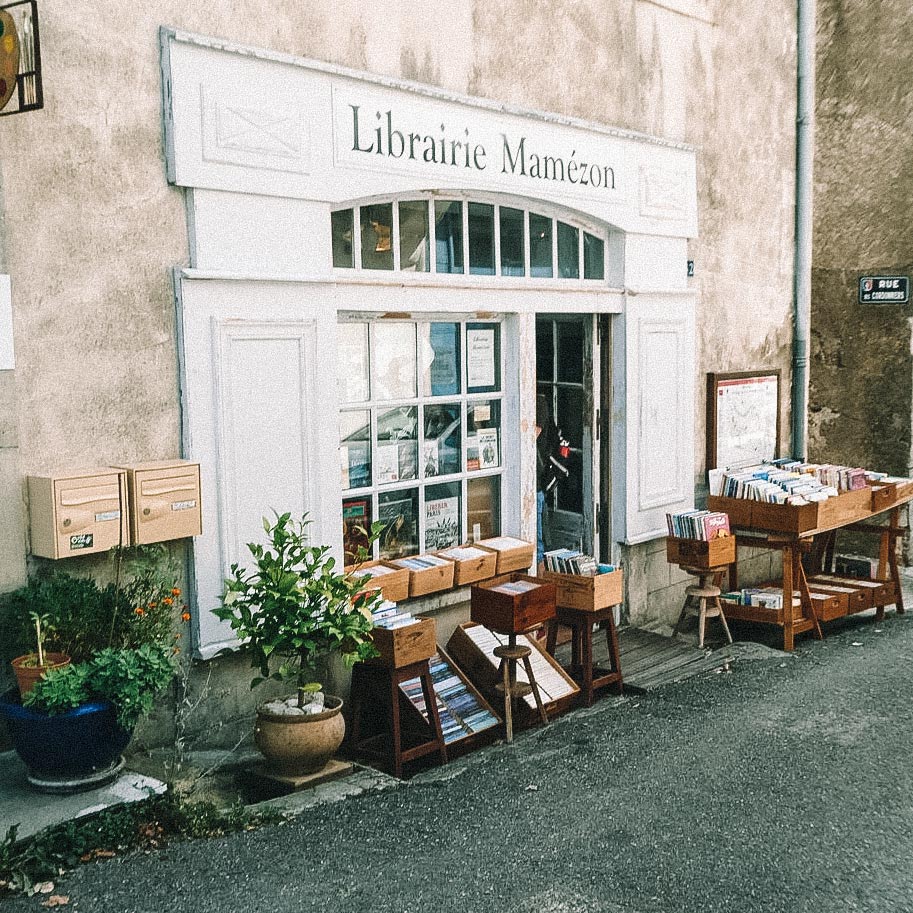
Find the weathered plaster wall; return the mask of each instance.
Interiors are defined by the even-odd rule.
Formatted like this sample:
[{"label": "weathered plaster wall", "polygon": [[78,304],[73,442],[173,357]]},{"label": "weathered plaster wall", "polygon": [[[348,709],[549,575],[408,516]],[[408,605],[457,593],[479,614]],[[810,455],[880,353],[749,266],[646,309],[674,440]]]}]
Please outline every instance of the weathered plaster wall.
[{"label": "weathered plaster wall", "polygon": [[913,90],[909,76],[913,63],[913,49],[899,23],[909,23],[911,7],[903,0],[820,0],[818,11],[814,250],[810,411],[810,443],[812,455],[907,474],[911,468],[911,402],[913,395],[910,335],[911,305],[858,305],[858,280],[861,275],[913,275],[913,223],[908,216],[913,202],[913,184],[909,177],[913,148]]},{"label": "weathered plaster wall", "polygon": [[[694,144],[698,147],[699,238],[691,243],[699,288],[697,390],[704,391],[704,372],[760,367],[784,369],[784,428],[789,366],[795,27],[794,3],[780,0],[764,6],[712,0],[573,0],[452,3],[441,0],[410,0],[387,6],[353,0],[322,5],[242,0],[193,6],[169,0],[119,3],[115,22],[109,4],[91,0],[78,8],[46,3],[41,20],[47,102],[43,112],[0,120],[0,155],[8,263],[14,281],[20,472],[110,461],[178,456],[180,423],[170,268],[186,262],[188,245],[182,192],[167,185],[163,167],[157,29],[164,24],[540,109],[556,111]],[[641,547],[631,554],[630,603],[634,619],[670,619],[682,586],[654,556],[658,550]],[[244,661],[233,657],[214,666],[208,687],[242,717],[250,701],[238,687]],[[703,482],[704,398],[699,391],[696,409],[696,481]],[[107,24],[103,40],[85,41],[86,21]],[[202,714],[194,732],[204,733],[214,711]],[[194,672],[195,688],[208,679]]]}]

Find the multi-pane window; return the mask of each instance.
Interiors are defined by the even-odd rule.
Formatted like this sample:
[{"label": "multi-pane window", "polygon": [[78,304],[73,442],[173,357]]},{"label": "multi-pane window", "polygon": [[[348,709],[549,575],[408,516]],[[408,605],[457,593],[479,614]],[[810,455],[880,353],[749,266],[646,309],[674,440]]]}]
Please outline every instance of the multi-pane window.
[{"label": "multi-pane window", "polygon": [[501,323],[464,319],[397,320],[382,318],[368,321],[342,318],[339,325],[339,346],[340,455],[344,544],[348,559],[365,540],[362,532],[378,519],[385,527],[375,547],[376,557],[393,558],[445,548],[472,539],[500,534],[503,452]]},{"label": "multi-pane window", "polygon": [[[331,212],[333,266],[337,268],[511,277],[605,280],[605,239],[574,224],[527,210],[487,202],[428,198],[366,204]],[[360,236],[360,245],[351,243]]]}]

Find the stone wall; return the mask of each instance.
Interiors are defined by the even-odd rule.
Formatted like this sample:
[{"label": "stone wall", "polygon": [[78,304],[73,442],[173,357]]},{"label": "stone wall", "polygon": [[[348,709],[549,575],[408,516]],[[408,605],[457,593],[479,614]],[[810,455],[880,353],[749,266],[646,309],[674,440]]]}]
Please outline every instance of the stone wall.
[{"label": "stone wall", "polygon": [[909,20],[910,6],[902,0],[821,0],[818,5],[816,132],[810,412],[810,454],[814,457],[907,474],[911,471],[911,405],[913,398],[910,325],[912,306],[858,304],[858,279],[864,275],[913,275],[913,224],[909,218],[913,189],[909,175],[913,141],[909,126],[913,115],[913,91],[908,75],[913,64],[913,50],[898,23]]}]

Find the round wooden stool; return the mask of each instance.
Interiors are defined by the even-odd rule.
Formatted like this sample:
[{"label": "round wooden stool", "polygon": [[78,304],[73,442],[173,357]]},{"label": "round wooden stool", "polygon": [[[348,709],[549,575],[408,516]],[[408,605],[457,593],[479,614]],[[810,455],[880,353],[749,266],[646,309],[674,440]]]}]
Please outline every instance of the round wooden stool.
[{"label": "round wooden stool", "polygon": [[724,629],[728,642],[732,644],[732,639],[719,597],[721,593],[720,587],[713,581],[727,568],[697,568],[681,566],[682,570],[698,578],[698,584],[687,586],[685,602],[679,617],[673,630],[673,635],[677,633],[684,619],[689,616],[698,616],[698,647],[703,648],[706,619],[718,617]]},{"label": "round wooden stool", "polygon": [[[548,719],[533,672],[530,657],[532,651],[530,647],[516,644],[514,635],[510,635],[510,644],[495,647],[493,654],[500,659],[498,674],[504,679],[495,688],[504,695],[504,709],[507,741],[511,743],[513,736],[512,713],[513,700],[533,693],[542,723],[547,723]],[[519,660],[523,662],[528,682],[517,681],[517,664]]]}]

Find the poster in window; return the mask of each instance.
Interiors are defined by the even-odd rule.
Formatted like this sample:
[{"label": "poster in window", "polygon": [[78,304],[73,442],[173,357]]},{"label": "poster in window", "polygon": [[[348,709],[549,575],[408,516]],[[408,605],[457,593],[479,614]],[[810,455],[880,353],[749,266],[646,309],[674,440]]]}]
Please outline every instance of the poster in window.
[{"label": "poster in window", "polygon": [[424,474],[427,477],[441,475],[439,439],[434,439],[425,439],[423,443],[423,452]]},{"label": "poster in window", "polygon": [[400,477],[400,449],[398,441],[391,443],[378,443],[376,457],[376,475],[378,484],[387,484],[398,481]]},{"label": "poster in window", "polygon": [[425,550],[434,551],[459,544],[461,527],[460,519],[459,496],[452,496],[425,501]]},{"label": "poster in window", "polygon": [[499,432],[497,428],[489,428],[487,429],[480,429],[477,433],[479,464],[478,468],[483,469],[497,468],[500,464],[499,453]]},{"label": "poster in window", "polygon": [[479,442],[477,433],[467,435],[466,467],[467,471],[475,471],[481,468],[480,463]]},{"label": "poster in window", "polygon": [[378,520],[385,524],[379,539],[382,558],[390,559],[404,557],[418,552],[417,492],[413,491],[392,493],[389,499],[381,497],[378,504]]},{"label": "poster in window", "polygon": [[495,327],[485,328],[467,329],[467,385],[470,390],[481,388],[493,388],[496,383],[496,358]]},{"label": "poster in window", "polygon": [[429,334],[431,361],[428,371],[431,396],[437,396],[460,393],[459,337],[459,324],[451,323],[430,323]]}]

